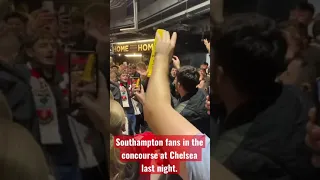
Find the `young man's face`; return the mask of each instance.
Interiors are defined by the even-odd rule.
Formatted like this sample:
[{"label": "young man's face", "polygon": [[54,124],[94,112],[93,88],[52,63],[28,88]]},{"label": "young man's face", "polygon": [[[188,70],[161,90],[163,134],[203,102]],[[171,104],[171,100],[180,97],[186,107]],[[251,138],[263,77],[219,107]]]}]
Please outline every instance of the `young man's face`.
[{"label": "young man's face", "polygon": [[121,74],[120,79],[121,82],[126,83],[128,82],[128,77],[130,76],[126,73],[122,73],[124,74]]},{"label": "young man's face", "polygon": [[56,37],[58,37],[59,31],[58,21],[57,18],[54,18],[48,22],[47,23],[44,28]]},{"label": "young man's face", "polygon": [[176,77],[177,69],[176,68],[172,68],[171,71],[171,75],[172,77]]},{"label": "young man's face", "polygon": [[205,76],[205,69],[200,69],[199,72],[200,76]]},{"label": "young man's face", "polygon": [[32,57],[39,63],[43,65],[55,65],[56,61],[57,45],[55,40],[53,39],[39,39],[34,45],[32,49]]}]

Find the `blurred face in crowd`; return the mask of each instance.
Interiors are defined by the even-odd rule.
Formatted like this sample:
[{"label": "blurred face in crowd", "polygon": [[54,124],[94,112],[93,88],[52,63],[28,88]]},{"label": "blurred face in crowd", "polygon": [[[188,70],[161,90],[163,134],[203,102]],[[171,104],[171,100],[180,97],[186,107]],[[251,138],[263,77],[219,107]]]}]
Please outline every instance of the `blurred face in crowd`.
[{"label": "blurred face in crowd", "polygon": [[313,17],[313,13],[311,11],[299,9],[295,9],[290,12],[290,20],[295,20],[299,22],[300,23],[307,25],[311,22]]},{"label": "blurred face in crowd", "polygon": [[127,83],[128,82],[129,74],[127,73],[122,73],[120,77],[120,81],[124,83]]},{"label": "blurred face in crowd", "polygon": [[205,77],[206,75],[205,70],[204,69],[200,69],[199,72],[199,73],[201,77]]},{"label": "blurred face in crowd", "polygon": [[29,56],[30,56],[39,63],[43,65],[55,65],[56,61],[57,45],[56,41],[53,39],[39,39],[33,46],[31,50],[28,51]]},{"label": "blurred face in crowd", "polygon": [[113,82],[117,82],[117,76],[116,72],[111,72],[110,75],[110,81]]},{"label": "blurred face in crowd", "polygon": [[205,64],[203,64],[200,66],[200,68],[205,70],[209,67]]},{"label": "blurred face in crowd", "polygon": [[179,94],[180,94],[182,86],[181,88],[181,86],[177,79],[177,77],[175,77],[174,83],[176,92]]},{"label": "blurred face in crowd", "polygon": [[25,28],[25,24],[20,18],[16,17],[11,17],[13,18],[9,18],[7,21],[7,25],[17,34],[19,34],[25,31],[26,27]]},{"label": "blurred face in crowd", "polygon": [[134,75],[136,71],[136,68],[134,67],[130,67],[129,69],[129,73],[130,75]]},{"label": "blurred face in crowd", "polygon": [[172,68],[171,71],[171,75],[172,77],[176,77],[177,71],[177,69],[176,68]]},{"label": "blurred face in crowd", "polygon": [[0,36],[0,61],[5,61],[9,62],[9,63],[14,61],[20,50],[21,44],[17,36],[13,33],[7,33]]},{"label": "blurred face in crowd", "polygon": [[117,72],[118,70],[118,68],[116,67],[112,67],[112,71]]},{"label": "blurred face in crowd", "polygon": [[52,18],[54,19],[50,20],[44,28],[56,37],[58,37],[59,31],[58,20],[56,18]]}]

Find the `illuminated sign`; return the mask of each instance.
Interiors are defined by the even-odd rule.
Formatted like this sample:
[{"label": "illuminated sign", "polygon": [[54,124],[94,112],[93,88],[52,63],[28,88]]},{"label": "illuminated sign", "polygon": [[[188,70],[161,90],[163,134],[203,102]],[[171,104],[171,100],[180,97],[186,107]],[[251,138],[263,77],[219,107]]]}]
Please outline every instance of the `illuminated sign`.
[{"label": "illuminated sign", "polygon": [[147,52],[151,52],[153,47],[153,42],[149,42],[145,43],[127,44],[113,44],[113,52],[116,53],[134,53],[141,52],[139,53]]}]

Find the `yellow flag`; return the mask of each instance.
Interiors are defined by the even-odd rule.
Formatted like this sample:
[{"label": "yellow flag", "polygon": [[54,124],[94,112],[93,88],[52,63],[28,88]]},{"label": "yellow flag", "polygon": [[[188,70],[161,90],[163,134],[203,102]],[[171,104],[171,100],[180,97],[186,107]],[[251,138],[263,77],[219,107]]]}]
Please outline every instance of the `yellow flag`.
[{"label": "yellow flag", "polygon": [[[155,56],[156,50],[157,38],[155,38],[154,43],[152,49],[152,51],[148,67],[148,72],[147,77],[151,77],[152,72],[154,63]],[[162,37],[164,32],[166,31],[162,29],[159,29],[155,32],[157,33],[161,36],[159,37]]]},{"label": "yellow flag", "polygon": [[95,63],[96,59],[95,58],[95,54],[91,54],[88,56],[88,60],[85,66],[84,71],[82,76],[82,80],[88,82],[92,82],[93,80],[93,70]]}]

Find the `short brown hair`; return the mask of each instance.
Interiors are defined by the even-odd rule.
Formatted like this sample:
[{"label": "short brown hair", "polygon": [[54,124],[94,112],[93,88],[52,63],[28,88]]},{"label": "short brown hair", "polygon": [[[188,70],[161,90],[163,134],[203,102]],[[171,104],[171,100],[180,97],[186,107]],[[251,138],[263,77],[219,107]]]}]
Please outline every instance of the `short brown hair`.
[{"label": "short brown hair", "polygon": [[84,15],[100,21],[104,21],[108,23],[109,21],[110,15],[110,10],[108,5],[103,3],[93,3],[85,10]]},{"label": "short brown hair", "polygon": [[121,75],[124,74],[128,74],[128,70],[129,69],[125,68],[119,71],[120,76]]},{"label": "short brown hair", "polygon": [[23,42],[24,48],[29,48],[33,47],[34,44],[41,39],[45,39],[57,41],[57,38],[50,32],[45,30],[42,30],[38,31],[34,33],[33,34],[26,37]]},{"label": "short brown hair", "polygon": [[140,68],[144,70],[147,70],[147,67],[145,63],[141,62],[140,62],[136,64],[136,67]]}]

